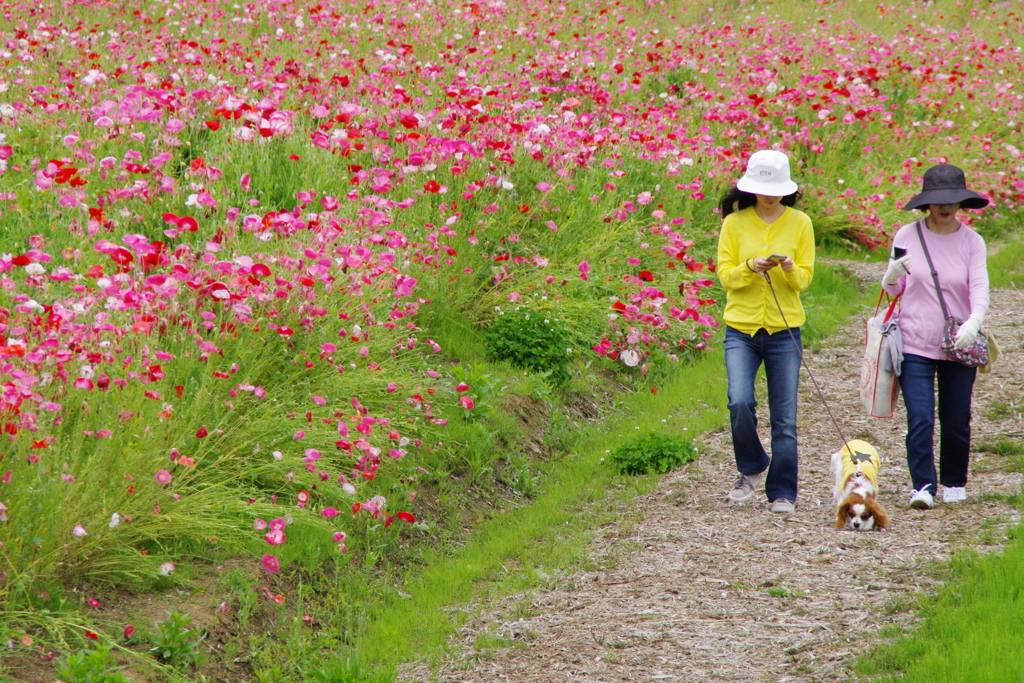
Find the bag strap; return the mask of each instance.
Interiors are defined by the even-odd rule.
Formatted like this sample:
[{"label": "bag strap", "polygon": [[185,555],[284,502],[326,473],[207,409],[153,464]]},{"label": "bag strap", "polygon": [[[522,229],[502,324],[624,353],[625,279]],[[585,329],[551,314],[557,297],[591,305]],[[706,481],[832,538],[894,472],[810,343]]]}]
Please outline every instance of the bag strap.
[{"label": "bag strap", "polygon": [[[897,295],[890,300],[890,301],[887,305],[887,309],[882,321],[884,323],[888,322],[892,317],[899,301],[901,295]],[[882,306],[883,297],[888,297],[889,295],[884,290],[880,291],[878,302],[876,304],[875,315],[877,315]]]},{"label": "bag strap", "polygon": [[926,257],[937,292],[940,305],[942,309],[944,319],[949,317],[947,309],[942,293],[937,274],[924,239],[921,225],[923,221],[918,221],[916,225],[918,236]]}]

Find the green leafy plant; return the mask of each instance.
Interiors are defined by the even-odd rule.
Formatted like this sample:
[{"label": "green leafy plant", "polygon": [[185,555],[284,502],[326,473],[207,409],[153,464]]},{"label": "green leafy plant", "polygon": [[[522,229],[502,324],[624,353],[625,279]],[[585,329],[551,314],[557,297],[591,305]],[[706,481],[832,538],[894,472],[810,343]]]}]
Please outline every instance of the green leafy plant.
[{"label": "green leafy plant", "polygon": [[108,647],[100,646],[94,650],[72,654],[58,666],[58,678],[69,683],[128,683],[128,677],[116,671],[122,667],[116,667]]},{"label": "green leafy plant", "polygon": [[195,633],[194,629],[188,628],[193,619],[189,616],[174,610],[169,614],[167,619],[157,624],[157,634],[152,637],[153,648],[149,651],[163,661],[172,665],[182,667],[188,666],[193,663],[198,653],[198,646],[204,636]]},{"label": "green leafy plant", "polygon": [[505,361],[522,368],[545,374],[555,385],[563,385],[571,378],[567,368],[569,361],[570,337],[564,325],[557,319],[548,314],[523,308],[516,308],[499,315],[487,331],[486,338],[489,357],[494,360]]},{"label": "green leafy plant", "polygon": [[486,365],[474,363],[465,363],[453,367],[450,374],[457,386],[469,388],[457,390],[459,394],[468,396],[474,400],[473,409],[460,411],[465,419],[475,419],[489,415],[497,405],[497,401],[507,388],[502,383],[500,378],[496,378],[486,371]]},{"label": "green leafy plant", "polygon": [[685,463],[693,461],[697,456],[696,448],[691,440],[663,434],[654,433],[636,438],[612,451],[609,462],[621,473],[626,474],[666,473]]}]

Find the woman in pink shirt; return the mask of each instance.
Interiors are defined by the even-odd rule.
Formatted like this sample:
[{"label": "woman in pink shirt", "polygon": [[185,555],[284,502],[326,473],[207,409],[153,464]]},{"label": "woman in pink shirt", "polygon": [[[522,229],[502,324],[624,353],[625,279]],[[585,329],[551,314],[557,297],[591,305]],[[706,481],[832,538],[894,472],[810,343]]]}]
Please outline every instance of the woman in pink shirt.
[{"label": "woman in pink shirt", "polygon": [[[945,504],[965,500],[969,458],[972,391],[977,369],[947,358],[941,347],[945,320],[923,242],[933,265],[948,313],[965,321],[957,333],[955,345],[960,350],[975,341],[989,306],[989,283],[986,260],[986,246],[982,237],[960,221],[956,214],[959,208],[978,209],[987,206],[988,200],[967,188],[963,170],[951,165],[938,165],[924,173],[922,192],[911,199],[902,209],[927,211],[923,219],[901,227],[894,237],[892,254],[882,281],[882,289],[891,295],[903,295],[899,326],[903,337],[904,356],[899,380],[907,411],[908,429],[906,439],[907,459],[913,485],[910,506],[917,509],[931,509],[941,482]],[[935,396],[936,378],[938,389],[938,413],[940,429],[939,473],[937,477],[933,445],[936,404]]]}]

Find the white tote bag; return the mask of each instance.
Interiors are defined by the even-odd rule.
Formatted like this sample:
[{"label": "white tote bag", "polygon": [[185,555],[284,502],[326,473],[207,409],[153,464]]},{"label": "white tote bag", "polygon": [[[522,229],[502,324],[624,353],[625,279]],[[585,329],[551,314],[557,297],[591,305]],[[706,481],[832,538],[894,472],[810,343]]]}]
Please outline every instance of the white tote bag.
[{"label": "white tote bag", "polygon": [[881,295],[874,315],[868,319],[866,326],[866,339],[860,379],[860,396],[863,407],[871,417],[892,417],[899,393],[898,375],[902,358],[902,340],[898,324],[898,316],[894,314],[899,297],[894,298],[888,307],[880,313]]}]

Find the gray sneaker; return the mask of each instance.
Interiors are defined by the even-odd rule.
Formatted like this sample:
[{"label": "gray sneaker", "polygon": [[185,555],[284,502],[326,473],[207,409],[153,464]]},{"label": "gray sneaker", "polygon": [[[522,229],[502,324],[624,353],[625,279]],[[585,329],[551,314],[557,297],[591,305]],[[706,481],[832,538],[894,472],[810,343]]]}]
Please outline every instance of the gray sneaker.
[{"label": "gray sneaker", "polygon": [[727,502],[732,503],[742,503],[750,500],[762,478],[762,473],[750,475],[740,474],[737,478],[732,489],[727,496]]},{"label": "gray sneaker", "polygon": [[783,498],[774,500],[771,507],[771,513],[782,514],[791,514],[794,512],[795,508],[794,502]]}]

